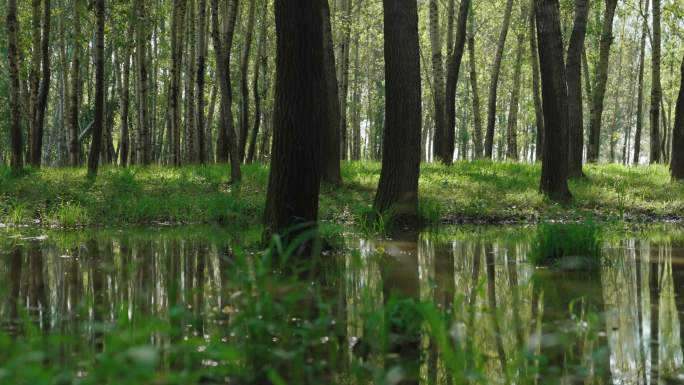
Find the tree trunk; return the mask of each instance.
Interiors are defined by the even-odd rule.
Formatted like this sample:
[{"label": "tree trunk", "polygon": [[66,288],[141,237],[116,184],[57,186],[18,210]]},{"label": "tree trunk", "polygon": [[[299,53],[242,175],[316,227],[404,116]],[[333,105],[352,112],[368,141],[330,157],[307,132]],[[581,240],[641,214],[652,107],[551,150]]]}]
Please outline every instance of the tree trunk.
[{"label": "tree trunk", "polygon": [[238,4],[237,0],[232,0],[228,3],[227,18],[224,23],[226,31],[219,33],[219,11],[218,0],[212,0],[212,32],[217,65],[217,74],[220,86],[221,96],[221,120],[217,150],[217,159],[220,161],[225,161],[229,152],[231,167],[231,178],[233,182],[238,182],[241,178],[241,172],[240,168],[241,160],[239,156],[237,139],[233,125],[233,120],[231,107],[232,101],[232,94],[230,82],[230,52],[232,44],[238,9]]},{"label": "tree trunk", "polygon": [[566,65],[567,79],[569,130],[569,150],[568,155],[569,173],[569,177],[574,178],[583,176],[582,168],[583,152],[583,139],[584,135],[582,85],[582,55],[584,48],[589,8],[587,0],[575,0],[575,13],[573,30],[567,50],[567,61]]},{"label": "tree trunk", "polygon": [[595,83],[592,98],[591,117],[587,158],[587,162],[594,163],[599,160],[600,144],[600,136],[604,103],[608,74],[608,70],[610,50],[613,40],[613,21],[617,4],[617,0],[605,0],[605,10],[600,43],[599,61],[596,67],[595,74]]},{"label": "tree trunk", "polygon": [[535,161],[541,161],[543,157],[544,139],[544,119],[540,91],[540,76],[539,61],[536,30],[535,9],[535,0],[531,0],[530,12],[528,26],[528,31],[531,54],[530,58],[532,74],[532,88],[535,116],[535,126],[536,130],[535,141]]},{"label": "tree trunk", "polygon": [[524,33],[520,32],[517,38],[516,61],[513,82],[513,87],[509,109],[507,133],[508,142],[507,145],[507,158],[511,160],[518,160],[517,126],[519,107],[522,61],[522,54],[524,39]]},{"label": "tree trunk", "polygon": [[171,36],[171,51],[172,59],[171,78],[171,83],[169,99],[169,107],[171,115],[171,122],[169,136],[171,146],[170,150],[171,162],[172,166],[180,166],[181,162],[181,148],[180,144],[181,132],[181,72],[184,42],[185,16],[187,0],[174,0],[173,4],[174,8],[173,14]]},{"label": "tree trunk", "polygon": [[498,41],[491,73],[491,81],[489,89],[487,123],[485,143],[485,157],[491,159],[493,155],[493,144],[495,131],[497,99],[498,83],[500,72],[503,52],[510,24],[513,0],[507,0],[507,4],[504,13],[503,23]]},{"label": "tree trunk", "polygon": [[[81,80],[80,73],[80,66],[81,44],[78,33],[75,33],[72,51],[71,76],[71,87],[68,117],[69,129],[69,165],[73,167],[78,167],[81,161],[80,159],[81,152],[80,143],[78,139],[79,133],[79,119]],[[80,13],[81,1],[76,0],[74,6],[74,16],[72,20],[74,31],[80,31]]]},{"label": "tree trunk", "polygon": [[269,232],[280,233],[291,230],[293,226],[301,226],[286,237],[286,241],[293,239],[294,234],[303,231],[302,226],[316,226],[321,170],[320,146],[322,137],[321,128],[327,125],[326,88],[324,69],[324,52],[321,0],[302,0],[295,2],[288,0],[275,0],[275,13],[277,42],[276,59],[276,89],[275,93],[273,150],[264,218]]},{"label": "tree trunk", "polygon": [[[266,47],[266,35],[268,24],[267,20],[268,10],[268,2],[264,1],[261,6],[260,17],[260,27],[257,46],[257,56],[254,63],[253,70],[253,81],[252,85],[254,96],[254,104],[255,108],[253,128],[251,132],[249,143],[249,148],[246,162],[250,163],[254,162],[256,155],[257,138],[261,127],[262,113],[262,107],[261,102],[263,90],[260,89],[260,79],[262,63],[265,69],[267,64]],[[263,76],[268,76],[265,72]],[[339,153],[339,149],[336,151]],[[334,66],[333,71],[334,74]]]},{"label": "tree trunk", "polygon": [[439,9],[438,0],[429,0],[429,31],[432,56],[431,64],[432,64],[433,85],[432,92],[433,96],[434,112],[433,116],[434,122],[433,155],[438,159],[444,163],[449,164],[451,160],[446,152],[446,132],[445,97],[444,93],[445,89],[444,66],[442,55],[442,46],[441,31],[439,19]]},{"label": "tree trunk", "polygon": [[95,47],[95,108],[91,147],[88,160],[88,174],[92,176],[97,175],[101,150],[104,119],[104,93],[105,89],[104,78],[104,54],[105,0],[96,0],[95,5],[96,26]]},{"label": "tree trunk", "polygon": [[[51,9],[50,0],[43,0],[42,35],[40,42],[40,55],[42,63],[42,71],[39,89],[33,118],[31,138],[32,140],[30,153],[31,155],[31,164],[35,167],[41,167],[45,116],[46,112],[50,83],[51,72],[50,67],[50,33]],[[38,50],[38,47],[33,48]]]},{"label": "tree trunk", "polygon": [[560,9],[558,0],[536,0],[536,13],[542,88],[543,108],[545,124],[545,137],[540,188],[543,193],[553,200],[563,202],[569,201],[572,197],[568,188],[567,145],[568,120],[567,87],[565,69],[563,61],[563,46],[560,22]]},{"label": "tree trunk", "polygon": [[471,0],[462,0],[459,9],[456,34],[453,48],[447,62],[447,77],[445,98],[446,110],[446,118],[445,131],[443,135],[444,146],[442,157],[446,164],[451,164],[453,158],[455,142],[455,131],[456,113],[455,108],[456,100],[456,93],[458,78],[466,41],[466,29],[469,11],[471,7]]},{"label": "tree trunk", "polygon": [[136,26],[136,60],[138,68],[138,75],[137,79],[138,85],[138,140],[140,154],[139,154],[141,165],[148,166],[151,162],[151,137],[149,128],[148,107],[148,81],[147,58],[147,41],[146,26],[148,22],[146,13],[144,0],[136,0],[136,11],[137,15]]},{"label": "tree trunk", "polygon": [[471,20],[468,24],[468,43],[469,65],[470,72],[469,75],[472,92],[472,103],[474,128],[473,137],[474,147],[473,158],[478,159],[482,157],[483,153],[482,130],[482,120],[480,103],[479,90],[477,80],[477,70],[475,55],[475,46],[474,19],[475,15],[471,12]]},{"label": "tree trunk", "polygon": [[653,0],[652,2],[653,22],[652,20],[653,28],[652,51],[651,55],[652,63],[651,90],[650,123],[650,128],[651,132],[650,139],[650,163],[658,163],[661,161],[660,136],[660,110],[662,97],[661,76],[660,70],[661,66],[661,4],[660,0]]},{"label": "tree trunk", "polygon": [[120,90],[121,98],[121,134],[119,148],[120,165],[123,167],[128,167],[130,145],[129,122],[130,90],[130,70],[131,48],[132,41],[131,37],[133,34],[132,24],[130,24],[127,33],[127,38],[124,49],[123,62],[123,70],[122,81]]},{"label": "tree trunk", "polygon": [[675,112],[675,118],[672,136],[671,159],[671,163],[670,165],[672,178],[675,180],[684,180],[684,58],[681,65],[681,82]]},{"label": "tree trunk", "polygon": [[348,89],[349,69],[349,56],[351,36],[351,27],[352,19],[351,12],[353,0],[341,0],[341,10],[343,19],[340,33],[339,52],[339,64],[338,74],[339,86],[340,116],[339,129],[341,137],[341,155],[343,160],[348,159],[348,147],[347,122]]},{"label": "tree trunk", "polygon": [[23,143],[21,122],[20,99],[20,91],[19,52],[18,45],[19,25],[17,15],[17,0],[8,0],[7,7],[6,21],[8,49],[8,60],[10,76],[9,89],[10,125],[11,123],[10,132],[12,151],[10,163],[12,169],[15,174],[23,168]]},{"label": "tree trunk", "polygon": [[639,68],[638,81],[636,128],[634,140],[634,147],[633,164],[638,164],[640,156],[643,121],[644,93],[645,51],[645,49],[648,30],[648,20],[649,0],[645,0],[645,5],[643,8],[643,13],[645,14],[642,26],[642,32],[640,46]]},{"label": "tree trunk", "polygon": [[330,9],[328,0],[322,0],[322,6],[323,36],[324,52],[324,62],[327,93],[326,92],[327,110],[329,120],[324,132],[322,144],[323,145],[322,158],[322,180],[327,183],[334,185],[339,185],[342,181],[340,167],[340,103],[334,51],[333,37],[332,33]]},{"label": "tree trunk", "polygon": [[249,61],[256,14],[256,10],[257,0],[251,0],[249,5],[246,31],[243,36],[243,48],[240,65],[240,72],[241,76],[240,87],[240,112],[239,121],[240,125],[239,148],[239,153],[241,162],[245,160],[246,149],[249,131],[249,99],[248,76]]},{"label": "tree trunk", "polygon": [[185,161],[192,163],[197,163],[198,159],[197,153],[196,112],[195,110],[196,106],[195,94],[196,76],[197,38],[196,21],[196,4],[195,0],[188,0],[187,29],[188,53],[185,61],[186,65],[185,94],[186,99],[185,124],[186,130],[185,141]]},{"label": "tree trunk", "polygon": [[199,0],[197,21],[198,27],[197,33],[198,39],[198,49],[196,83],[197,104],[196,108],[197,154],[197,159],[200,164],[205,164],[207,160],[207,154],[205,133],[212,128],[210,120],[206,128],[207,122],[205,119],[205,87],[206,65],[206,60],[208,45],[206,33],[207,5],[206,0]]},{"label": "tree trunk", "polygon": [[419,55],[417,1],[414,0],[383,0],[384,18],[385,86],[386,91],[385,104],[386,118],[384,132],[382,166],[378,189],[373,208],[378,212],[386,212],[390,209],[397,222],[414,225],[418,219],[418,180],[420,169],[421,98],[420,60]]},{"label": "tree trunk", "polygon": [[361,158],[361,145],[360,110],[361,106],[360,95],[360,80],[359,45],[359,39],[358,34],[355,34],[354,41],[354,51],[353,49],[354,62],[352,92],[352,104],[350,109],[351,121],[351,132],[352,136],[351,151],[351,159],[358,162]]}]

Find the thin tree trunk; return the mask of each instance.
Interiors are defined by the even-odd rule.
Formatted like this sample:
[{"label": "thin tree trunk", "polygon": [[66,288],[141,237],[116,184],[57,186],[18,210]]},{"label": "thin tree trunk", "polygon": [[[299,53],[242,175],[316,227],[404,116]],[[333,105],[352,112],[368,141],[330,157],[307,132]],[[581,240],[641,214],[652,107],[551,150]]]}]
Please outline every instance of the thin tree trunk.
[{"label": "thin tree trunk", "polygon": [[187,69],[185,82],[186,92],[186,102],[185,121],[186,133],[185,138],[186,142],[185,146],[186,152],[185,158],[187,162],[194,163],[198,163],[196,116],[196,100],[195,96],[196,76],[196,66],[198,32],[195,25],[196,19],[196,4],[195,0],[188,0],[188,7],[187,24],[188,28],[187,32],[189,51],[185,60]]},{"label": "thin tree trunk", "polygon": [[541,161],[543,157],[544,139],[544,119],[540,91],[540,78],[539,59],[537,41],[535,13],[535,0],[531,0],[530,12],[528,26],[528,35],[530,46],[530,58],[532,74],[532,86],[533,100],[535,115],[535,126],[536,130],[535,141],[535,161]]},{"label": "thin tree trunk", "polygon": [[432,66],[434,115],[433,113],[434,125],[433,152],[435,157],[444,163],[449,164],[451,160],[446,152],[446,132],[445,97],[444,93],[445,89],[444,68],[442,53],[442,44],[441,31],[439,19],[439,9],[438,0],[429,0],[429,27],[430,43],[432,55],[431,62]]},{"label": "thin tree trunk", "polygon": [[500,72],[503,52],[510,24],[513,1],[507,0],[507,4],[504,13],[503,23],[496,49],[491,75],[488,100],[488,106],[487,123],[485,143],[485,157],[491,159],[493,155],[493,146],[495,130],[498,83]]},{"label": "thin tree trunk", "polygon": [[589,8],[587,0],[575,0],[575,13],[573,29],[567,51],[567,61],[566,65],[568,97],[569,135],[568,134],[569,144],[568,160],[569,168],[569,177],[574,178],[583,176],[582,170],[584,129],[582,87],[582,55],[584,48]]},{"label": "thin tree trunk", "polygon": [[542,87],[543,106],[545,125],[545,137],[540,188],[548,197],[556,201],[566,202],[572,198],[567,183],[568,174],[567,161],[568,106],[567,101],[567,87],[565,69],[563,57],[563,45],[560,24],[560,8],[558,0],[536,0],[536,12]]},{"label": "thin tree trunk", "polygon": [[354,38],[354,48],[353,52],[354,60],[354,66],[353,73],[354,77],[352,87],[352,102],[350,114],[352,122],[351,121],[352,138],[351,155],[352,160],[356,161],[360,160],[361,152],[361,148],[360,109],[361,105],[360,96],[360,79],[359,46],[359,38],[357,33]]},{"label": "thin tree trunk", "polygon": [[475,53],[475,44],[474,21],[475,15],[471,12],[471,20],[468,24],[468,43],[469,65],[470,72],[469,73],[470,82],[472,93],[472,103],[474,130],[473,135],[474,149],[473,158],[477,159],[482,157],[483,153],[482,130],[482,120],[480,103],[479,90],[477,79],[477,69]]},{"label": "thin tree trunk", "polygon": [[33,119],[31,139],[32,137],[31,150],[31,164],[36,167],[41,167],[44,127],[50,83],[51,72],[50,67],[50,36],[51,6],[50,0],[43,0],[42,34],[40,48],[40,55],[42,63],[42,71],[39,89]]},{"label": "thin tree trunk", "polygon": [[237,182],[241,179],[240,160],[238,149],[238,145],[233,124],[231,105],[232,95],[230,81],[230,73],[229,69],[230,61],[230,52],[232,45],[238,9],[238,4],[237,0],[232,0],[228,3],[227,18],[224,23],[226,31],[222,34],[219,31],[219,11],[218,0],[212,0],[212,32],[217,64],[217,73],[220,86],[221,96],[221,120],[217,150],[217,157],[219,161],[225,161],[229,152],[230,156],[232,182]]},{"label": "thin tree trunk", "polygon": [[518,123],[519,101],[520,93],[522,61],[522,55],[524,40],[524,33],[520,32],[517,38],[516,61],[513,82],[513,87],[509,109],[507,133],[508,142],[507,145],[507,158],[513,160],[518,160],[517,124]]},{"label": "thin tree trunk", "polygon": [[648,30],[648,20],[649,0],[645,0],[645,6],[642,8],[645,15],[642,26],[642,31],[640,47],[639,70],[638,79],[637,102],[636,128],[634,140],[634,145],[633,164],[638,164],[640,159],[641,141],[643,123],[644,91],[645,54],[645,49]]},{"label": "thin tree trunk", "polygon": [[207,150],[205,134],[210,129],[211,121],[208,122],[209,127],[204,126],[208,124],[205,120],[205,91],[206,59],[208,48],[206,22],[207,5],[206,0],[199,0],[198,19],[198,28],[197,32],[198,36],[198,44],[199,48],[197,62],[196,86],[197,102],[196,110],[197,134],[197,152],[198,162],[203,165],[207,160]]},{"label": "thin tree trunk", "polygon": [[671,159],[671,163],[670,165],[672,178],[675,180],[684,180],[684,58],[681,65],[681,82],[675,112],[675,117],[672,136]]},{"label": "thin tree trunk", "polygon": [[144,0],[136,0],[136,12],[137,16],[136,25],[136,58],[138,73],[137,79],[138,85],[138,132],[139,156],[141,164],[147,167],[151,162],[151,139],[149,127],[148,106],[148,88],[147,49],[146,26],[148,22],[146,13]]},{"label": "thin tree trunk", "polygon": [[613,40],[613,21],[617,4],[617,0],[605,0],[605,10],[599,50],[599,61],[595,70],[595,83],[592,98],[591,117],[587,158],[587,162],[594,163],[599,160],[600,146],[600,137],[605,95],[608,76],[608,70],[610,50]]},{"label": "thin tree trunk", "polygon": [[343,160],[348,159],[348,149],[347,120],[348,93],[349,75],[349,58],[351,35],[351,27],[352,19],[351,12],[353,0],[341,0],[341,10],[343,19],[340,33],[338,73],[339,86],[340,116],[339,129],[341,137],[341,156]]},{"label": "thin tree trunk", "polygon": [[104,119],[104,105],[105,101],[104,96],[105,89],[104,66],[104,54],[105,0],[96,0],[95,7],[96,25],[95,48],[95,96],[95,108],[91,147],[88,162],[88,174],[92,176],[97,175],[101,150]]},{"label": "thin tree trunk", "polygon": [[447,164],[451,164],[453,157],[455,142],[455,131],[456,113],[455,109],[457,84],[463,55],[464,54],[466,38],[466,31],[468,16],[471,6],[471,0],[462,0],[460,5],[456,31],[456,35],[453,48],[447,62],[447,76],[445,96],[446,122],[444,136],[444,152],[443,157]]},{"label": "thin tree trunk", "polygon": [[243,36],[243,48],[240,65],[240,72],[241,76],[240,87],[240,114],[239,121],[240,125],[239,150],[240,160],[244,162],[249,131],[249,104],[248,71],[253,32],[255,23],[257,1],[253,0],[249,2],[247,25],[246,30]]},{"label": "thin tree trunk", "polygon": [[651,55],[652,63],[651,90],[650,123],[650,129],[651,133],[650,138],[650,148],[651,152],[650,157],[650,163],[658,163],[661,161],[660,136],[660,112],[662,96],[661,77],[661,4],[660,0],[652,0],[652,19],[653,28],[652,51]]},{"label": "thin tree trunk", "polygon": [[[10,121],[11,125],[10,132],[12,151],[10,162],[11,167],[14,173],[19,172],[23,167],[23,143],[21,122],[20,99],[20,83],[19,60],[20,58],[18,45],[19,25],[17,15],[17,0],[8,0],[7,7],[6,21],[8,49],[8,58],[10,77],[9,87]],[[11,310],[16,312],[16,309]]]},{"label": "thin tree trunk", "polygon": [[337,78],[333,39],[331,24],[330,6],[328,0],[322,0],[322,6],[323,33],[324,55],[324,61],[327,92],[326,94],[327,110],[329,120],[324,132],[322,144],[323,145],[322,158],[322,180],[327,183],[334,185],[338,185],[342,182],[340,167],[340,103]]},{"label": "thin tree trunk", "polygon": [[260,21],[259,34],[257,42],[257,56],[254,62],[253,71],[253,78],[252,85],[254,96],[254,120],[253,127],[250,134],[249,141],[249,145],[246,162],[253,163],[256,156],[256,152],[257,138],[261,127],[262,113],[262,107],[261,102],[263,90],[261,90],[259,81],[260,79],[262,62],[267,61],[266,52],[266,39],[268,7],[268,2],[264,1],[261,6],[259,19]]},{"label": "thin tree trunk", "polygon": [[181,72],[184,42],[185,16],[187,0],[174,0],[174,8],[171,31],[171,53],[172,57],[171,80],[171,85],[169,99],[169,107],[171,115],[170,136],[169,138],[171,146],[170,152],[171,158],[171,164],[174,166],[180,166],[181,162],[181,148],[180,144],[181,132]]},{"label": "thin tree trunk", "polygon": [[124,47],[123,64],[123,70],[122,81],[120,89],[121,99],[121,134],[119,148],[119,153],[120,163],[122,167],[127,167],[128,165],[130,146],[129,121],[130,91],[130,70],[131,48],[133,31],[132,24],[129,24],[127,35],[127,40]]},{"label": "thin tree trunk", "polygon": [[281,233],[299,224],[299,228],[285,236],[286,242],[303,230],[300,226],[314,226],[317,219],[321,169],[320,147],[322,136],[321,128],[327,124],[326,89],[324,65],[324,51],[321,0],[302,0],[295,2],[288,0],[275,0],[275,13],[277,42],[276,57],[276,79],[273,152],[264,219],[269,231],[273,233]]},{"label": "thin tree trunk", "polygon": [[420,170],[421,100],[421,88],[417,4],[416,0],[383,0],[384,18],[385,86],[386,90],[385,105],[386,120],[384,131],[382,167],[374,208],[377,212],[385,212],[391,209],[395,219],[406,224],[415,224],[418,218],[418,179]]}]

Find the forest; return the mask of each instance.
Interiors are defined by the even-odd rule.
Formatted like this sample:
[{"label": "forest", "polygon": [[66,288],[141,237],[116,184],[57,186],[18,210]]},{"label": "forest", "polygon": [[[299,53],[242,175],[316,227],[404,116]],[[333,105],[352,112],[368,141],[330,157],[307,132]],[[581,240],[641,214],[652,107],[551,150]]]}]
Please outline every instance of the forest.
[{"label": "forest", "polygon": [[5,22],[0,29],[0,384],[388,384],[675,384],[684,379],[684,290],[684,5],[677,0],[0,0]]}]

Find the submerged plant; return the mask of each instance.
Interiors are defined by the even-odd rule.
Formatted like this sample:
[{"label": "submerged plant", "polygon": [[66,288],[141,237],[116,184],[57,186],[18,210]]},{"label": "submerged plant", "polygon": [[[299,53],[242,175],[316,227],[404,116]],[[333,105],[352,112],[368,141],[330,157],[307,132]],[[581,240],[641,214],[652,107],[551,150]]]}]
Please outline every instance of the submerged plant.
[{"label": "submerged plant", "polygon": [[546,223],[539,225],[530,255],[530,261],[536,265],[560,265],[570,268],[590,268],[600,265],[602,254],[602,240],[601,229],[593,222],[588,222],[568,224]]}]

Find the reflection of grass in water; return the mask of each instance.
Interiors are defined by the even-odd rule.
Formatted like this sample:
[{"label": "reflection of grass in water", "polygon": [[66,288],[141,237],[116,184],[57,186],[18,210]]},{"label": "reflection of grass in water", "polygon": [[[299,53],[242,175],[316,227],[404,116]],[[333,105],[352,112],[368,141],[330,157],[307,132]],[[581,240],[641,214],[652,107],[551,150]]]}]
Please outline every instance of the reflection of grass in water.
[{"label": "reflection of grass in water", "polygon": [[560,265],[567,268],[586,268],[599,266],[602,255],[602,249],[601,232],[598,226],[592,222],[561,224],[548,223],[539,225],[530,255],[531,262],[536,265]]}]

